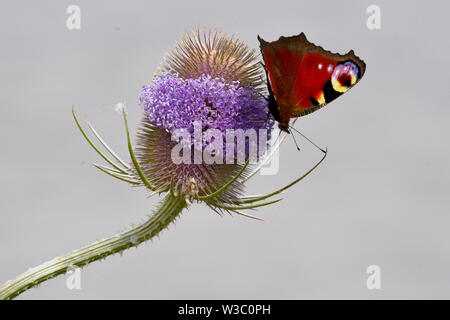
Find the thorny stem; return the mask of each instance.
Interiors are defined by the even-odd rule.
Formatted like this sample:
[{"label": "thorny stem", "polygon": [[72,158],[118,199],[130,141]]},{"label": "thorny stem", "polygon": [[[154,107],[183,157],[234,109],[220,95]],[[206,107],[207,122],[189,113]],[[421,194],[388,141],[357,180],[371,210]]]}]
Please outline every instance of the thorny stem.
[{"label": "thorny stem", "polygon": [[159,207],[149,219],[140,225],[128,231],[123,232],[109,238],[98,241],[90,245],[74,251],[70,253],[53,259],[27,271],[13,280],[7,281],[0,289],[0,300],[9,300],[47,280],[54,278],[75,268],[85,266],[93,262],[123,251],[131,247],[135,247],[157,235],[172,222],[176,219],[183,209],[187,207],[185,199],[181,197],[174,197],[170,192],[165,197],[160,203]]}]

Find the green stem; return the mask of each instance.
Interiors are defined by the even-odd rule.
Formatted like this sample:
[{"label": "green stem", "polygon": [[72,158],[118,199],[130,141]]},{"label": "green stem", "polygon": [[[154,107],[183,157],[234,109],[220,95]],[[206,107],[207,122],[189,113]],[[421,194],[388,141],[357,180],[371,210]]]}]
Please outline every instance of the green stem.
[{"label": "green stem", "polygon": [[0,300],[8,300],[17,296],[27,290],[45,281],[67,272],[76,267],[82,267],[100,259],[104,259],[108,256],[121,252],[129,248],[138,246],[141,243],[154,237],[176,219],[183,209],[188,206],[184,198],[172,196],[169,192],[160,203],[159,207],[147,221],[131,230],[123,232],[112,237],[104,239],[60,257],[55,258],[34,268],[30,269],[15,279],[7,282],[0,289]]}]

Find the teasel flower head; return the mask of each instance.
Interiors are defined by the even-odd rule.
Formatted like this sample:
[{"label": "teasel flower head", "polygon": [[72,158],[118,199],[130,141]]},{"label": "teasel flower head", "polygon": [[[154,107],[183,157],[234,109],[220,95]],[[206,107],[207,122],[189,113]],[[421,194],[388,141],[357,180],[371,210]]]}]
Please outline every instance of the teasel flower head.
[{"label": "teasel flower head", "polygon": [[[227,150],[227,133],[231,130],[254,130],[256,141],[262,138],[260,133],[266,134],[264,149],[267,145],[274,122],[268,115],[267,102],[258,90],[261,77],[261,68],[254,51],[249,49],[244,43],[216,32],[196,30],[186,34],[167,56],[161,71],[156,74],[151,84],[143,86],[139,101],[144,110],[144,118],[137,136],[137,159],[149,181],[158,190],[168,190],[171,184],[175,191],[192,200],[200,199],[216,209],[223,209],[225,205],[238,201],[243,192],[243,185],[239,179],[245,177],[248,171],[245,162],[238,163],[239,151],[244,153],[241,159],[250,160],[250,146],[247,140],[244,150],[231,149]],[[189,151],[188,160],[183,163],[174,162],[172,150],[180,143]],[[192,138],[174,142],[173,136],[180,130],[185,130]],[[241,176],[221,192],[212,197],[208,196],[219,190],[238,174]],[[215,163],[208,163],[202,156],[206,153],[214,155]],[[219,133],[222,139],[207,136],[212,130]],[[195,153],[200,154],[200,161],[195,161]],[[196,139],[196,132],[201,134]]]},{"label": "teasel flower head", "polygon": [[[261,94],[261,70],[256,53],[238,40],[213,31],[195,31],[185,35],[167,57],[162,67],[150,83],[143,86],[139,99],[143,112],[142,124],[138,130],[134,147],[129,132],[126,107],[120,108],[124,119],[126,138],[130,161],[124,161],[114,152],[91,124],[87,123],[90,133],[83,128],[73,108],[72,113],[77,126],[88,143],[104,160],[108,165],[94,164],[96,168],[117,179],[135,186],[144,186],[153,194],[166,194],[150,217],[142,223],[109,238],[103,239],[32,268],[0,287],[0,299],[11,299],[28,289],[66,272],[123,251],[153,238],[169,226],[192,201],[203,202],[220,215],[224,212],[235,213],[256,219],[260,218],[244,213],[249,209],[269,205],[282,200],[273,198],[300,181],[310,173],[324,160],[326,155],[310,170],[284,187],[263,195],[253,196],[244,196],[244,183],[258,172],[278,148],[286,136],[284,132],[280,134],[270,150],[263,159],[258,149],[257,163],[249,165],[255,152],[250,142],[244,144],[243,150],[234,147],[234,137],[230,149],[224,148],[224,142],[217,137],[233,129],[254,130],[259,141],[262,137],[261,132],[268,132],[264,141],[259,147],[267,145],[274,122],[268,115],[267,102]],[[186,162],[174,161],[173,152],[178,145],[190,149]],[[181,129],[188,137],[181,142],[173,138]],[[219,161],[207,162],[204,157],[196,158],[198,153],[210,156]],[[220,159],[233,160],[220,163]],[[200,132],[201,140],[195,133]],[[214,128],[212,136],[208,136]]]}]

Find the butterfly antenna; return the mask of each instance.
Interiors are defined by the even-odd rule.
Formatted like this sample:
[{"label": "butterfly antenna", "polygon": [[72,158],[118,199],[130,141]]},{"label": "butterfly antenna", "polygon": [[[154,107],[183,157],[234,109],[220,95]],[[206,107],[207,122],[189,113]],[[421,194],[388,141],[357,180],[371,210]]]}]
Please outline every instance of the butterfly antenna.
[{"label": "butterfly antenna", "polygon": [[[311,140],[298,130],[291,126],[289,126],[289,129],[292,133],[292,129],[293,130],[299,134],[305,139],[308,141],[318,149],[324,153],[326,153],[326,151],[325,150],[321,148]],[[299,151],[300,149],[298,147],[297,143],[296,144]],[[295,139],[294,140],[295,142]]]},{"label": "butterfly antenna", "polygon": [[298,151],[300,151],[300,148],[296,140],[294,135],[293,135],[291,130],[290,130],[292,127],[291,128],[290,126],[289,131],[290,132],[293,139],[295,145]]}]

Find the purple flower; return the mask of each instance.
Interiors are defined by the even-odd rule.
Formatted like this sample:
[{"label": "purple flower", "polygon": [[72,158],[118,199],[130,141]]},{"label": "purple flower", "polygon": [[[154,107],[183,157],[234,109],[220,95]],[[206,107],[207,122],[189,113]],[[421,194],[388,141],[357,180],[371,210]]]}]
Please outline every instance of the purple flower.
[{"label": "purple flower", "polygon": [[[166,72],[155,79],[151,85],[144,85],[139,99],[140,105],[144,108],[149,122],[156,127],[165,129],[171,134],[178,129],[185,129],[192,133],[194,129],[194,121],[201,122],[202,132],[211,129],[219,129],[225,138],[227,129],[254,129],[257,134],[260,129],[265,129],[270,133],[274,123],[268,116],[267,101],[253,88],[240,86],[240,81],[228,82],[220,78],[213,78],[209,75],[203,75],[195,79],[182,79],[176,74]],[[208,144],[204,138],[203,149]]]}]

